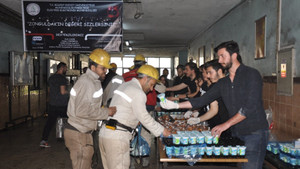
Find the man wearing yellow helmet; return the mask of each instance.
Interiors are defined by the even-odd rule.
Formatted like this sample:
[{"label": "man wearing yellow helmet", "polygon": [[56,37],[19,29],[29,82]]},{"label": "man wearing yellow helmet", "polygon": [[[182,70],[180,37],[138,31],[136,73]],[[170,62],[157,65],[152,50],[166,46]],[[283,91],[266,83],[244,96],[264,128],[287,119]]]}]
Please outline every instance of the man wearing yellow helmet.
[{"label": "man wearing yellow helmet", "polygon": [[147,101],[146,93],[153,90],[154,86],[158,79],[158,71],[153,67],[149,65],[143,65],[137,70],[138,76],[130,81],[124,83],[116,90],[111,102],[111,106],[116,106],[117,110],[116,114],[108,120],[108,122],[105,127],[102,127],[100,133],[100,146],[101,156],[103,164],[104,169],[128,169],[130,164],[130,141],[132,137],[133,131],[137,126],[139,122],[152,133],[157,137],[162,134],[165,136],[169,136],[171,133],[165,128],[160,124],[153,119],[146,109],[146,99]]},{"label": "man wearing yellow helmet", "polygon": [[100,49],[96,49],[89,55],[89,66],[85,74],[82,75],[77,81],[73,87],[70,92],[70,101],[69,99],[67,114],[69,118],[65,128],[64,135],[66,147],[70,150],[70,157],[72,161],[72,165],[73,169],[90,168],[91,166],[93,153],[94,153],[92,133],[97,127],[97,121],[102,120],[114,115],[116,111],[116,107],[102,108],[101,107],[103,90],[100,81],[104,79],[107,69],[111,67],[109,63],[110,59],[110,55],[104,50]]}]

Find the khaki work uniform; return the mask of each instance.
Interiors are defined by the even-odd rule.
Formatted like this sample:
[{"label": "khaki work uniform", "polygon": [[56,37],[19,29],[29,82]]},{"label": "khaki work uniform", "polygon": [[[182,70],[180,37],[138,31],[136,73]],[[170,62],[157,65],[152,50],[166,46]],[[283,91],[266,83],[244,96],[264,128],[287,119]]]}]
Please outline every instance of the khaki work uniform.
[{"label": "khaki work uniform", "polygon": [[94,154],[92,132],[96,129],[97,125],[97,120],[102,120],[108,118],[108,108],[101,108],[102,96],[103,92],[99,78],[97,74],[89,69],[87,69],[87,72],[80,77],[73,87],[70,92],[70,99],[68,105],[68,109],[67,113],[68,117],[68,123],[70,127],[66,127],[64,132],[65,144],[70,152],[70,157],[72,161],[72,165],[73,169],[90,169],[91,167],[93,152]]},{"label": "khaki work uniform", "polygon": [[115,75],[108,84],[104,91],[103,96],[103,105],[106,107],[108,107],[108,103],[109,101],[113,96],[115,90],[123,83],[124,83],[124,80],[122,76],[116,75]]},{"label": "khaki work uniform", "polygon": [[[139,122],[144,126],[151,132],[156,136],[158,136],[162,134],[164,130],[164,127],[154,120],[149,114],[146,109],[146,95],[143,90],[138,80],[134,78],[131,81],[123,83],[116,91],[112,99],[111,106],[117,106],[117,112],[112,118],[125,125],[132,128],[136,128]],[[104,125],[100,131],[100,151],[104,169],[128,169],[130,164],[130,141],[132,138],[132,134],[125,129],[117,126],[116,130],[107,129]]]}]

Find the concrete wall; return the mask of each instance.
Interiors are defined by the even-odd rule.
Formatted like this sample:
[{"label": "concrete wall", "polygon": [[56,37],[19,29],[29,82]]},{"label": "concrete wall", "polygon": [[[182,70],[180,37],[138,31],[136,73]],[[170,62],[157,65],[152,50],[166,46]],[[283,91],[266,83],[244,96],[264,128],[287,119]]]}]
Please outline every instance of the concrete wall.
[{"label": "concrete wall", "polygon": [[8,63],[8,51],[13,51],[22,52],[23,50],[23,41],[22,30],[8,25],[4,23],[0,22],[0,32],[1,36],[0,47],[0,73],[9,73]]},{"label": "concrete wall", "polygon": [[[239,6],[230,12],[206,31],[199,35],[190,45],[190,55],[197,56],[199,47],[206,46],[206,60],[210,60],[211,52],[211,45],[217,46],[219,44],[225,41],[233,40],[237,42],[240,46],[240,51],[244,64],[257,68],[263,76],[271,76],[273,72],[276,72],[276,35],[277,13],[277,0],[250,0],[243,3]],[[255,50],[255,21],[259,19],[264,16],[266,16],[266,56],[264,59],[254,60]]]}]

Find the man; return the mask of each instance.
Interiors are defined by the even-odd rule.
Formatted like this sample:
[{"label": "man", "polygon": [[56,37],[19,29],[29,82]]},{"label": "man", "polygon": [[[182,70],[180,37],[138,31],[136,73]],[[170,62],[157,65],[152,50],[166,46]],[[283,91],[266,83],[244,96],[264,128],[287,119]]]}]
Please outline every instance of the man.
[{"label": "man", "polygon": [[114,63],[112,63],[110,64],[112,68],[108,70],[110,71],[109,72],[106,76],[105,80],[102,82],[102,86],[104,91],[103,96],[103,106],[108,107],[112,98],[114,92],[124,81],[123,77],[119,75],[116,73],[117,67],[118,66]]},{"label": "man", "polygon": [[[177,73],[177,75],[174,80],[174,84],[173,85],[175,86],[180,84],[184,82],[187,77],[185,76],[184,71],[184,65],[179,65],[176,67]],[[186,94],[188,91],[187,87],[182,89],[181,90],[175,91],[174,90],[174,95],[181,94]]]},{"label": "man", "polygon": [[[208,111],[204,114],[199,117],[193,117],[187,120],[188,124],[195,124],[199,123],[203,121],[208,121],[209,127],[212,128],[227,121],[229,119],[227,110],[222,99],[223,98],[218,98],[218,99],[210,103],[210,107]],[[224,69],[220,63],[218,63],[218,60],[214,60],[207,62],[205,65],[205,69],[207,73],[207,77],[211,84],[211,88],[216,82],[217,84],[218,80],[225,77],[224,70]],[[230,129],[227,129],[227,130],[223,132],[221,136],[224,137],[230,137],[231,135]]]},{"label": "man", "polygon": [[[144,56],[140,54],[137,54],[134,59],[134,68],[130,71],[122,75],[124,79],[125,82],[129,81],[132,79],[137,77],[138,75],[137,71],[138,71],[139,68],[147,63]],[[157,98],[157,94],[155,90],[152,90],[147,93],[146,92],[147,97],[146,108],[149,113],[151,113],[155,109]],[[150,146],[151,146],[151,142],[152,136],[150,132],[144,129],[146,128],[142,127],[141,136],[146,140],[149,145]],[[143,159],[142,157],[142,165],[145,167],[149,165],[149,159],[148,157],[144,157]],[[134,167],[134,163],[131,164],[131,169],[135,168]]]},{"label": "man", "polygon": [[262,100],[262,80],[261,76],[257,70],[244,65],[242,63],[241,57],[239,53],[239,48],[237,43],[233,41],[228,41],[221,44],[214,49],[219,57],[219,63],[229,71],[229,75],[224,78],[219,80],[207,93],[200,97],[188,100],[190,101],[177,104],[167,100],[165,103],[161,103],[161,106],[167,109],[200,107],[211,102],[220,97],[222,97],[228,111],[230,119],[224,123],[216,126],[212,130],[212,135],[221,135],[221,133],[231,127],[232,135],[238,137],[245,142],[245,146],[247,147],[246,154],[246,158],[248,159],[248,163],[243,163],[243,169],[261,169],[263,164],[268,140],[268,126]]},{"label": "man", "polygon": [[48,83],[49,87],[48,88],[49,98],[48,117],[43,131],[42,140],[40,143],[40,147],[51,147],[48,143],[48,138],[51,131],[51,130],[56,123],[57,117],[67,117],[67,106],[69,98],[69,94],[67,90],[68,81],[65,76],[65,75],[67,71],[67,66],[64,62],[60,62],[57,66],[57,69],[56,73],[51,76],[50,77]]},{"label": "man", "polygon": [[197,86],[195,81],[196,81],[198,73],[199,73],[199,69],[198,69],[196,64],[192,62],[190,62],[185,65],[185,69],[184,71],[185,75],[189,78],[183,79],[185,80],[181,83],[177,85],[172,87],[166,88],[166,91],[178,91],[183,89],[187,87],[189,91],[186,93],[185,94],[187,98],[189,97],[193,97],[197,95],[198,91],[197,90]]},{"label": "man", "polygon": [[100,80],[104,80],[107,69],[112,67],[109,66],[110,56],[106,51],[102,49],[96,49],[89,55],[89,67],[86,72],[77,81],[73,87],[70,92],[70,100],[68,104],[68,122],[66,125],[64,133],[66,147],[70,150],[70,157],[72,161],[72,165],[73,169],[91,168],[92,158],[94,152],[93,145],[93,140],[92,135],[93,131],[97,128],[97,121],[102,120],[114,115],[116,111],[116,107],[105,108],[101,108],[103,89],[102,89]]},{"label": "man", "polygon": [[[139,77],[134,78],[130,81],[124,83],[116,90],[111,102],[111,105],[117,107],[117,111],[115,115],[110,119],[106,125],[101,128],[100,135],[100,148],[103,165],[104,169],[128,169],[130,164],[130,141],[132,138],[132,133],[134,129],[135,129],[139,122],[155,135],[156,137],[162,134],[165,136],[169,136],[171,133],[161,125],[152,118],[149,114],[146,109],[146,93],[152,90],[158,79],[158,71],[153,67],[149,65],[142,65],[137,72]],[[114,130],[113,124],[115,124],[115,128]]]}]

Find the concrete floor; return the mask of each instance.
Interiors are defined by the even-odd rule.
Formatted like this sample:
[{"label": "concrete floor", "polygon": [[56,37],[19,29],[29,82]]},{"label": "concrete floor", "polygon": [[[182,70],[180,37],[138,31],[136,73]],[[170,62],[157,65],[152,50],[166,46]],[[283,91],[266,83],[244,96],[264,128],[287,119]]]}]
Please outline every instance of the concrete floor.
[{"label": "concrete floor", "polygon": [[[33,123],[29,122],[22,124],[4,131],[0,131],[0,169],[71,169],[71,162],[68,151],[66,148],[63,140],[57,140],[55,137],[55,129],[54,127],[51,133],[49,139],[50,148],[40,148],[39,144],[46,119],[44,118],[35,119]],[[235,169],[240,168],[235,166],[224,166],[221,164],[216,165],[214,164],[202,164],[198,163],[194,166],[190,166],[186,163],[171,163],[164,167],[165,168],[179,169],[190,168],[213,169]],[[142,167],[136,164],[136,169],[154,169],[163,168],[163,166],[158,163],[158,160],[155,143],[153,142],[151,150],[150,161],[150,167]],[[102,169],[101,161],[95,168],[98,169]]]}]

